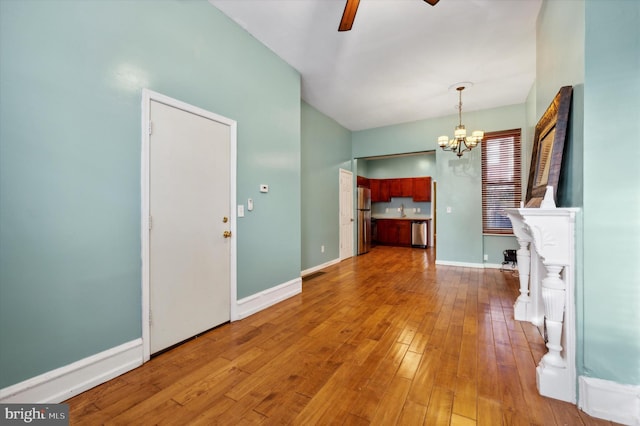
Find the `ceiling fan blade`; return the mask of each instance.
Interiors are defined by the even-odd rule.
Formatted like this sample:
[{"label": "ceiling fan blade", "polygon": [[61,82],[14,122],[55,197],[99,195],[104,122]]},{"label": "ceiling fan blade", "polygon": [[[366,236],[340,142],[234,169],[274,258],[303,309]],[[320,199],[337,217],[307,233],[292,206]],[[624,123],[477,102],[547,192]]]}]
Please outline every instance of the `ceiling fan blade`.
[{"label": "ceiling fan blade", "polygon": [[355,17],[358,7],[360,0],[347,0],[338,31],[347,31],[351,30]]},{"label": "ceiling fan blade", "polygon": [[423,0],[432,6],[435,6],[438,2],[440,0]]}]

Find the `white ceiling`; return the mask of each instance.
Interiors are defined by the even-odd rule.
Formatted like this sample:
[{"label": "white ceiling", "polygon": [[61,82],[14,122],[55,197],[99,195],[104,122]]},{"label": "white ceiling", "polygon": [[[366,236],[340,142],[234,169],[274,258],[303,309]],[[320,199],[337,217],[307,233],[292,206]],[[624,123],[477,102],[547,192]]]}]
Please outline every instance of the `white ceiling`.
[{"label": "white ceiling", "polygon": [[490,108],[524,102],[535,78],[535,35],[536,21],[542,0],[442,0],[434,7],[421,0],[361,0],[352,30],[347,32],[337,32],[346,0],[208,0],[299,72],[302,80],[302,99],[350,130],[359,130],[453,114],[457,112],[458,96],[454,86],[459,82],[473,82],[463,93],[463,112]]}]

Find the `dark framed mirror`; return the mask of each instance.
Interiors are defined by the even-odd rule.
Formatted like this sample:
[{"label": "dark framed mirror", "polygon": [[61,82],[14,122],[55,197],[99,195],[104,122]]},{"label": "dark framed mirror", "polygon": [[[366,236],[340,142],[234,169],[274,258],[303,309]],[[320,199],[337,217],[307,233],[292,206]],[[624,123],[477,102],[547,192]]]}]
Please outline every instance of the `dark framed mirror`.
[{"label": "dark framed mirror", "polygon": [[526,207],[539,207],[544,196],[547,186],[552,186],[554,190],[554,201],[557,202],[557,192],[561,169],[564,150],[566,142],[572,95],[572,86],[563,86],[559,91],[554,99],[536,125],[533,146],[526,198]]}]

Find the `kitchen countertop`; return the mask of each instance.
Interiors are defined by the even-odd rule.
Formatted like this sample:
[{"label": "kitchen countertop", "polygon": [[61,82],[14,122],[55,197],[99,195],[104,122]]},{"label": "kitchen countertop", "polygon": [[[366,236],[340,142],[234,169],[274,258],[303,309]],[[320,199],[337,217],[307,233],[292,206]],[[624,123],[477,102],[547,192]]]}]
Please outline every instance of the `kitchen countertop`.
[{"label": "kitchen countertop", "polygon": [[431,216],[427,215],[409,214],[402,218],[399,214],[375,214],[377,215],[372,215],[372,219],[377,219],[377,220],[381,219],[404,220],[432,220]]}]

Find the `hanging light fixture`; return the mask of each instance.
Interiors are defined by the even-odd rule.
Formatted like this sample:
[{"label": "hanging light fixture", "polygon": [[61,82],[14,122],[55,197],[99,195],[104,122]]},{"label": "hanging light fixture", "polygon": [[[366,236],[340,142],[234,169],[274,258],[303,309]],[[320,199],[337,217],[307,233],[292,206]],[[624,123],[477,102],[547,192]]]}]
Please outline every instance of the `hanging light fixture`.
[{"label": "hanging light fixture", "polygon": [[[458,106],[459,118],[459,125],[455,128],[454,137],[453,139],[449,139],[449,137],[445,135],[438,138],[438,145],[445,151],[450,151],[455,152],[458,157],[462,156],[464,152],[469,151],[478,145],[482,140],[485,132],[478,130],[473,131],[471,135],[467,137],[466,129],[462,122],[462,103],[461,99],[462,93],[466,86],[459,86],[455,89],[459,92],[459,102]],[[464,143],[464,149],[461,147]]]}]

